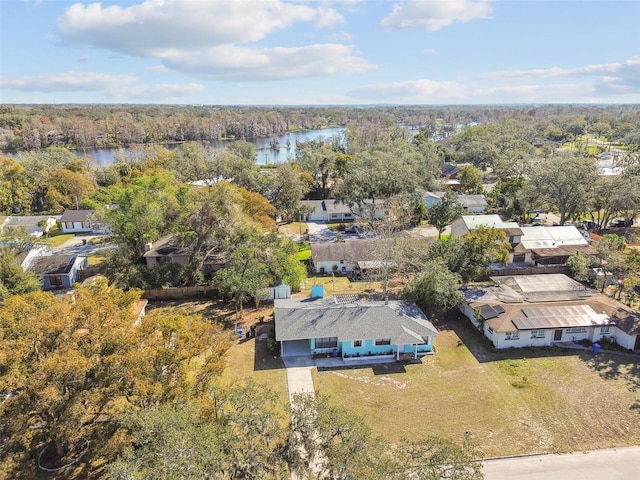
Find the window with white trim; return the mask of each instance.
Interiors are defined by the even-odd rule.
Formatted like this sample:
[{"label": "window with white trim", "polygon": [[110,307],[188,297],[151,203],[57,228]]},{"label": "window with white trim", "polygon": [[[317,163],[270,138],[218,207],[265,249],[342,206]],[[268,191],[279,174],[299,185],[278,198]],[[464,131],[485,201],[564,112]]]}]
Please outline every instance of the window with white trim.
[{"label": "window with white trim", "polygon": [[588,330],[584,327],[571,327],[573,328],[568,328],[566,329],[566,333],[586,333],[587,331]]},{"label": "window with white trim", "polygon": [[519,338],[519,331],[515,331],[513,332],[507,332],[505,335],[505,340],[518,340]]},{"label": "window with white trim", "polygon": [[600,331],[601,334],[606,334],[610,333],[610,326],[606,325],[608,326],[601,326]]},{"label": "window with white trim", "polygon": [[353,343],[353,348],[362,347],[362,340],[354,340]]},{"label": "window with white trim", "polygon": [[385,338],[387,339],[376,339],[375,341],[375,345],[378,346],[387,345],[391,345],[391,339],[389,338]]},{"label": "window with white trim", "polygon": [[532,330],[531,333],[531,339],[540,338],[545,338],[546,334],[545,330]]},{"label": "window with white trim", "polygon": [[315,339],[315,347],[316,349],[323,348],[336,348],[337,346],[337,337],[319,337]]},{"label": "window with white trim", "polygon": [[487,327],[487,332],[492,335],[493,335],[494,332],[492,328],[491,327]]}]

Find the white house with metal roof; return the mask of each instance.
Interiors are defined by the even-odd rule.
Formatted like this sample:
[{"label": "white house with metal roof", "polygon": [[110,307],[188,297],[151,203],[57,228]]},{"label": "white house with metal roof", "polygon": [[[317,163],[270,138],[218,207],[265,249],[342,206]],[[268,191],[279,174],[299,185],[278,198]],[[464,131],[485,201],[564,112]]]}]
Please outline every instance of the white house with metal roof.
[{"label": "white house with metal roof", "polygon": [[306,355],[329,355],[341,358],[346,361],[370,357],[378,360],[386,357],[389,361],[398,360],[402,354],[416,357],[433,352],[433,341],[438,331],[419,308],[411,302],[390,300],[386,301],[370,301],[360,300],[355,294],[325,298],[287,299],[275,300],[275,331],[276,339],[281,345],[282,357]]},{"label": "white house with metal roof", "polygon": [[615,343],[629,349],[640,349],[640,314],[620,303],[561,274],[544,274],[540,275],[518,275],[499,277],[492,277],[493,285],[464,289],[465,299],[462,311],[484,334],[497,349],[555,345],[559,343],[586,340],[593,342],[600,341]]}]

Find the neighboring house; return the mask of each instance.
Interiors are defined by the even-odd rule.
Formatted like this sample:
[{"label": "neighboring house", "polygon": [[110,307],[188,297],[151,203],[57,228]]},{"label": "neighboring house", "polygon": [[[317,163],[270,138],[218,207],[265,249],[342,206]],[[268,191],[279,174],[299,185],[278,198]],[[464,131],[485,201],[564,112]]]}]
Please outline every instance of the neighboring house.
[{"label": "neighboring house", "polygon": [[173,235],[168,235],[152,243],[147,243],[145,246],[145,253],[143,254],[147,267],[151,268],[159,264],[171,262],[176,263],[183,266],[188,264],[189,260],[189,253],[179,245],[175,236]]},{"label": "neighboring house", "polygon": [[313,209],[306,217],[306,221],[317,222],[351,222],[355,220],[355,216],[349,206],[332,199],[328,199],[324,200],[306,200],[301,203]]},{"label": "neighboring house", "polygon": [[589,243],[575,226],[550,226],[520,227],[516,222],[505,222],[497,215],[467,215],[455,220],[451,227],[451,235],[462,235],[481,226],[503,230],[506,236],[506,241],[511,244],[511,249],[508,263],[519,265],[561,265],[565,263],[568,257],[578,252],[585,255],[596,255],[596,251]]},{"label": "neighboring house", "polygon": [[591,246],[589,242],[575,226],[537,226],[535,227],[521,227],[522,235],[520,244],[523,248],[514,254],[512,259],[513,263],[526,263],[534,265],[563,265],[571,255],[578,253],[589,256],[597,253],[596,249]]},{"label": "neighboring house", "polygon": [[583,340],[616,343],[628,349],[640,349],[640,315],[622,304],[561,274],[517,275],[492,278],[494,285],[464,289],[465,303],[461,309],[472,322],[499,349],[515,347],[548,346],[556,344]]},{"label": "neighboring house", "polygon": [[[353,209],[347,205],[334,199],[327,199],[325,200],[306,200],[301,202],[312,209],[311,213],[305,217],[305,221],[334,223],[351,222],[361,219],[370,219],[371,213],[367,211],[362,211],[355,207]],[[377,200],[375,203],[375,209],[373,213],[374,219],[383,219],[385,216],[384,200]],[[371,202],[367,202],[363,208],[367,210],[370,208]]]},{"label": "neighboring house", "polygon": [[38,216],[11,216],[5,217],[3,221],[0,225],[0,230],[2,234],[10,234],[11,230],[22,229],[31,236],[35,237],[39,237],[56,225],[61,216],[45,215]]},{"label": "neighboring house", "polygon": [[459,173],[460,171],[458,166],[451,164],[445,163],[441,170],[441,178],[444,184],[449,188],[459,191],[462,187],[461,181],[458,178]]},{"label": "neighboring house", "polygon": [[62,288],[69,288],[80,279],[80,271],[86,269],[88,265],[87,257],[83,256],[69,255],[48,255],[33,258],[28,268],[42,279],[42,290],[52,290]]},{"label": "neighboring house", "polygon": [[[457,194],[457,201],[463,208],[466,213],[483,213],[485,210],[488,204],[484,195],[477,195]],[[445,192],[426,192],[424,196],[425,205],[428,209],[436,205],[440,204],[442,198],[445,194]]]},{"label": "neighboring house", "polygon": [[368,269],[375,267],[375,262],[379,262],[383,256],[381,250],[383,247],[379,240],[373,239],[348,239],[343,242],[332,242],[312,244],[311,249],[312,253],[311,258],[315,272],[320,274],[331,273],[350,273],[366,271]]},{"label": "neighboring house", "polygon": [[315,298],[275,300],[275,331],[276,339],[281,345],[282,357],[302,355],[330,354],[344,359],[385,356],[391,361],[407,354],[415,358],[422,354],[433,353],[433,339],[439,333],[422,311],[413,303],[402,301],[381,301],[377,302],[360,300],[355,294],[328,298]]},{"label": "neighboring house", "polygon": [[[182,266],[186,266],[189,262],[190,255],[188,251],[183,248],[179,243],[175,235],[168,235],[161,238],[155,242],[146,244],[143,257],[148,268],[164,263],[175,263]],[[208,275],[220,269],[223,265],[218,262],[208,262],[203,266],[202,273]]]},{"label": "neighboring house", "polygon": [[62,215],[60,219],[62,233],[86,233],[98,230],[100,230],[100,225],[95,220],[94,216],[95,210],[66,210]]}]

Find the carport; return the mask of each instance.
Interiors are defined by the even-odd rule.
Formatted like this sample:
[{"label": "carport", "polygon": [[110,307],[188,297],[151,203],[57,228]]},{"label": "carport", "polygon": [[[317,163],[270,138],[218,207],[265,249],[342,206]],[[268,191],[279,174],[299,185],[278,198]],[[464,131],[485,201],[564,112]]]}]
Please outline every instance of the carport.
[{"label": "carport", "polygon": [[308,339],[304,339],[300,340],[292,340],[282,341],[281,355],[282,357],[293,356],[298,356],[311,355],[310,343]]}]

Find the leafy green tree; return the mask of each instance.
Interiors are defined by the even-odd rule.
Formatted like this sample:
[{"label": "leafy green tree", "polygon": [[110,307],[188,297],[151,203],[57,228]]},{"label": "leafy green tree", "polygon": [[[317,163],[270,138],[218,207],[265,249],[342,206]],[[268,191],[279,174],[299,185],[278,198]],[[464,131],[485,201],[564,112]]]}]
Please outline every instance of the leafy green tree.
[{"label": "leafy green tree", "polygon": [[383,454],[382,443],[377,439],[373,438],[370,430],[363,419],[346,409],[332,406],[325,397],[296,394],[291,409],[292,420],[290,426],[289,453],[292,470],[303,477],[313,474],[320,478],[338,479],[343,478],[363,479],[378,478],[376,466]]},{"label": "leafy green tree", "polygon": [[309,193],[310,182],[305,180],[309,175],[302,171],[296,163],[284,163],[279,165],[270,180],[269,190],[267,196],[276,209],[278,213],[284,221],[294,221],[299,220],[300,216],[304,213],[304,207],[301,200]]},{"label": "leafy green tree", "polygon": [[598,178],[595,161],[580,156],[573,151],[557,153],[539,162],[525,187],[526,195],[531,198],[535,198],[556,208],[560,214],[560,225],[564,225],[568,219],[583,211],[589,203],[593,188]]},{"label": "leafy green tree", "polygon": [[570,256],[566,261],[566,265],[570,270],[574,279],[581,282],[587,281],[589,277],[589,269],[590,263],[588,258],[584,255],[578,252]]},{"label": "leafy green tree", "polygon": [[201,395],[210,388],[211,380],[222,372],[225,366],[223,355],[229,345],[229,340],[216,325],[184,310],[153,310],[141,319],[136,319],[131,305],[139,298],[139,291],[126,292],[110,287],[103,282],[98,282],[89,287],[76,287],[73,301],[42,292],[11,296],[2,303],[0,315],[0,330],[3,336],[0,348],[3,367],[0,371],[0,386],[8,394],[0,405],[0,413],[4,419],[2,428],[4,458],[0,460],[5,472],[14,463],[24,468],[28,458],[35,458],[44,450],[56,460],[72,459],[86,442],[97,440],[97,454],[107,454],[100,448],[113,433],[110,421],[121,413],[184,401]]},{"label": "leafy green tree", "polygon": [[216,387],[210,391],[209,401],[180,403],[131,413],[123,417],[119,423],[128,432],[128,444],[116,461],[108,464],[109,479],[191,479],[214,478],[239,479],[256,478],[277,480],[285,477],[287,467],[285,451],[286,435],[285,424],[276,405],[276,398],[271,390],[249,381],[244,385],[228,388]]},{"label": "leafy green tree", "polygon": [[464,165],[460,167],[460,171],[457,178],[460,180],[463,193],[470,194],[483,194],[482,180],[482,171],[472,165]]},{"label": "leafy green tree", "polygon": [[483,457],[481,453],[472,441],[466,436],[461,446],[449,440],[435,437],[420,441],[404,442],[393,451],[393,472],[386,478],[395,479],[403,479],[410,478],[418,480],[481,480],[485,477],[482,472],[482,464],[477,460]]},{"label": "leafy green tree", "polygon": [[408,284],[402,295],[409,300],[414,302],[422,309],[427,312],[435,312],[449,309],[460,306],[464,299],[462,292],[459,290],[462,280],[460,275],[452,272],[448,269],[446,264],[440,258],[426,263],[422,272]]},{"label": "leafy green tree", "polygon": [[23,271],[14,248],[5,246],[0,248],[0,301],[12,295],[18,295],[36,291],[41,288],[41,283],[38,277],[32,271]]},{"label": "leafy green tree", "polygon": [[463,207],[458,203],[457,196],[453,191],[448,190],[438,203],[427,210],[427,215],[426,219],[428,223],[434,226],[438,231],[438,238],[441,238],[442,233],[454,220],[462,215],[464,211]]}]

